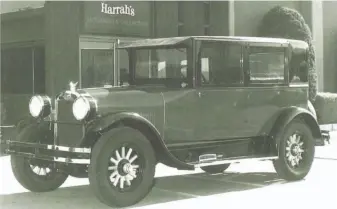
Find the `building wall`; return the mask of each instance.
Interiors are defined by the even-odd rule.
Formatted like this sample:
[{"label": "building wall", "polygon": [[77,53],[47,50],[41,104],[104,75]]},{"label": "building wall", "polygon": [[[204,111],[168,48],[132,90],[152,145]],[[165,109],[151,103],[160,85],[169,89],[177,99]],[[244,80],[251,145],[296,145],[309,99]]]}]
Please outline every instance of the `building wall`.
[{"label": "building wall", "polygon": [[170,1],[156,1],[154,4],[154,12],[155,22],[154,20],[155,27],[154,36],[157,37],[161,37],[178,36],[178,2]]},{"label": "building wall", "polygon": [[22,42],[30,41],[35,40],[43,40],[45,36],[44,31],[44,16],[42,15],[40,16],[36,16],[19,20],[19,21],[15,20],[9,21],[2,21],[1,24],[1,44],[7,43]]},{"label": "building wall", "polygon": [[13,12],[30,9],[42,8],[43,7],[45,2],[44,0],[34,1],[13,1],[8,0],[4,1],[0,1],[0,14],[8,13]]},{"label": "building wall", "polygon": [[299,10],[299,1],[234,1],[234,19],[235,29],[234,34],[237,36],[256,36],[258,27],[263,17],[268,11],[274,7],[279,5]]},{"label": "building wall", "polygon": [[[207,12],[207,8],[203,1],[156,1],[154,7],[155,9],[154,14],[155,20],[155,37],[185,36],[196,35],[205,35],[205,26],[208,25],[209,29],[209,35],[229,35],[228,26],[229,28],[228,14],[229,8],[228,1],[209,1],[209,11]],[[209,14],[209,17],[205,17],[207,13]]]},{"label": "building wall", "polygon": [[324,47],[324,91],[333,92],[337,92],[337,26],[336,22],[337,16],[336,10],[337,6],[337,1],[323,1],[323,25]]},{"label": "building wall", "polygon": [[227,1],[211,1],[210,4],[210,11],[211,9],[210,16],[210,35],[221,36],[228,36],[229,34],[229,2]]},{"label": "building wall", "polygon": [[46,93],[52,96],[54,96],[62,90],[68,88],[69,81],[79,81],[79,40],[81,13],[81,2],[59,1],[48,1],[45,5],[46,18],[45,25],[45,30],[46,40],[45,44],[46,48]]}]

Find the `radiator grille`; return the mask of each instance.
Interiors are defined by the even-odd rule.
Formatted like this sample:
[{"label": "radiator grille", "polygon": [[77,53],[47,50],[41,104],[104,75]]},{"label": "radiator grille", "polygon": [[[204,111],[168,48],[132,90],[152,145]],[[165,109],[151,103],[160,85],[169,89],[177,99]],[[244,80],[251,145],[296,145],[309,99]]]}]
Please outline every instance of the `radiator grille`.
[{"label": "radiator grille", "polygon": [[72,108],[73,100],[64,100],[62,99],[58,101],[57,108],[57,137],[58,145],[65,146],[75,147],[79,145],[83,137],[84,132],[83,125],[78,122],[73,115]]}]

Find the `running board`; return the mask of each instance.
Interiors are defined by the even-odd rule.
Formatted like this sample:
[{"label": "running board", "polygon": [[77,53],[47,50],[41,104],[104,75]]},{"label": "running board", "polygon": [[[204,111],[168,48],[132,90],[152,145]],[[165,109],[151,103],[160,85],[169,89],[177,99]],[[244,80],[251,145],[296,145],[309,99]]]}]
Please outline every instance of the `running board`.
[{"label": "running board", "polygon": [[270,157],[264,157],[246,158],[231,158],[223,160],[214,161],[210,162],[205,162],[193,164],[194,168],[198,168],[206,166],[220,165],[222,164],[239,163],[240,163],[253,160],[257,160],[261,161],[266,160],[271,160],[278,159],[278,156],[272,156]]}]

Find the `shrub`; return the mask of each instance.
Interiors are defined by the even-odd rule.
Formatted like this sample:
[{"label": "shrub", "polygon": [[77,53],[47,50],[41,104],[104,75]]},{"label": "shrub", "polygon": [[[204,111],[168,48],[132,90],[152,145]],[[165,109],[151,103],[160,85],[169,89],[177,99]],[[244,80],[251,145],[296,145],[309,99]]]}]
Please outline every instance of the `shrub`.
[{"label": "shrub", "polygon": [[300,40],[307,42],[309,46],[308,68],[309,90],[309,97],[310,101],[314,101],[317,94],[317,73],[315,67],[315,51],[312,42],[312,37],[311,32],[309,27],[306,23],[302,15],[296,10],[280,6],[276,6],[267,12],[264,16],[258,29],[258,36],[265,37],[273,37],[293,39]]},{"label": "shrub", "polygon": [[315,101],[313,105],[316,111],[317,117],[319,124],[333,124],[337,123],[337,94],[331,93],[325,93],[327,92],[321,93],[321,92],[317,94]]}]

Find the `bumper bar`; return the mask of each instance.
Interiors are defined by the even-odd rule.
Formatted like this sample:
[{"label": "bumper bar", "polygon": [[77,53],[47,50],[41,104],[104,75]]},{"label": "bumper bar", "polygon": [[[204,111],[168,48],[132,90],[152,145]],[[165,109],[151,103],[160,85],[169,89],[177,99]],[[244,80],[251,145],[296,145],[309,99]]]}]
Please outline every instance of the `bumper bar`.
[{"label": "bumper bar", "polygon": [[327,144],[330,144],[330,135],[329,131],[325,130],[321,130],[321,139],[316,140],[316,146],[323,146]]},{"label": "bumper bar", "polygon": [[89,164],[90,160],[91,148],[79,148],[60,146],[44,144],[30,143],[14,141],[8,140],[0,146],[5,146],[5,153],[8,154],[20,156],[24,157],[37,159],[58,162],[62,163],[79,164]]}]

